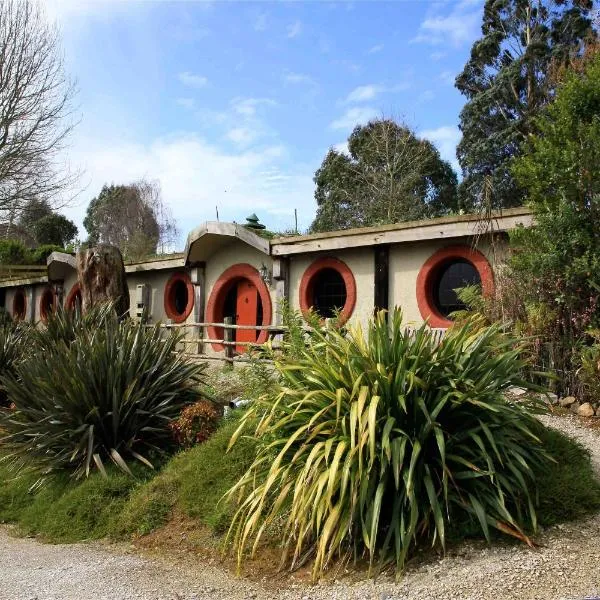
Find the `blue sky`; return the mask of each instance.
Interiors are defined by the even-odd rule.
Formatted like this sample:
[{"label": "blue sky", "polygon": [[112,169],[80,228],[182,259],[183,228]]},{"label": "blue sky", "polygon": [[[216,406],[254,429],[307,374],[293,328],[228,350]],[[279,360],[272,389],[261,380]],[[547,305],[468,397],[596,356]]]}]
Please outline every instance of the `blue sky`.
[{"label": "blue sky", "polygon": [[302,230],[310,224],[315,211],[313,176],[330,146],[342,148],[354,125],[382,115],[398,118],[435,143],[444,158],[455,162],[455,146],[459,139],[458,116],[464,101],[452,84],[467,59],[473,41],[480,35],[482,0],[364,2],[83,2],[79,0],[47,0],[48,12],[60,25],[68,70],[78,83],[78,110],[82,117],[73,135],[67,157],[72,166],[83,170],[82,190],[73,204],[63,211],[80,225],[87,205],[105,183],[127,183],[143,177],[160,181],[163,197],[172,210],[181,231],[180,246],[191,228],[206,220],[214,220],[216,205],[221,219],[242,222],[253,211],[272,229],[292,228],[295,207]]}]

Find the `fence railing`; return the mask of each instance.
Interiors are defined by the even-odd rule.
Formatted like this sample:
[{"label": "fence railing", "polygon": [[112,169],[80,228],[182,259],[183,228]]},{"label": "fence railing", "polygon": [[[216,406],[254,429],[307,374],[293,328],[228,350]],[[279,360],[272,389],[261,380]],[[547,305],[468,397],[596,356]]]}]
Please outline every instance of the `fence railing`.
[{"label": "fence railing", "polygon": [[[249,358],[248,351],[252,349],[259,349],[268,340],[274,350],[280,349],[283,335],[288,331],[288,327],[281,325],[236,325],[227,318],[222,323],[208,322],[162,323],[160,327],[169,330],[190,330],[190,335],[182,338],[180,342],[185,348],[180,354],[197,359],[206,360],[224,361],[230,364],[237,363],[246,363],[256,360],[267,362],[272,362],[271,360],[262,358]],[[263,343],[235,340],[235,331],[255,331],[257,339],[261,332],[267,332],[267,339]],[[435,342],[439,343],[447,330],[436,328],[433,330]],[[210,327],[223,332],[221,337],[209,337],[207,333]],[[214,345],[222,346],[221,350],[212,349],[211,353],[204,352],[204,345]],[[307,335],[314,330],[310,326],[305,326],[302,331]],[[242,352],[238,351],[238,347],[245,350]],[[410,331],[415,328],[407,327]]]}]

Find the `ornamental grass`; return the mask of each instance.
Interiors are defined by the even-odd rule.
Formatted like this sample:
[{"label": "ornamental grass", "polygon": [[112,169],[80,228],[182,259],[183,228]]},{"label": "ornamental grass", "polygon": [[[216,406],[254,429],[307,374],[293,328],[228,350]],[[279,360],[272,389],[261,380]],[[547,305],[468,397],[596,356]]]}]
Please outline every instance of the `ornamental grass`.
[{"label": "ornamental grass", "polygon": [[174,333],[164,338],[162,329],[129,320],[120,322],[112,308],[101,307],[83,317],[62,314],[50,319],[47,330],[36,334],[43,348],[16,364],[13,372],[3,375],[2,382],[12,406],[0,412],[0,441],[5,460],[15,468],[29,466],[43,473],[66,470],[78,478],[88,475],[93,468],[105,473],[105,464],[108,460],[130,474],[129,461],[138,461],[149,467],[175,446],[170,426],[184,408],[199,399],[204,365],[189,362],[175,351],[180,336]]},{"label": "ornamental grass", "polygon": [[281,359],[276,365],[282,380],[278,392],[255,403],[232,438],[231,445],[248,429],[260,445],[254,462],[227,496],[240,502],[229,532],[240,563],[248,551],[255,553],[266,531],[278,530],[283,549],[282,563],[294,567],[313,560],[313,577],[317,577],[337,558],[367,559],[371,569],[393,564],[399,574],[416,547],[427,544],[444,550],[448,528],[469,518],[489,541],[493,529],[530,543],[528,532],[536,530],[536,475],[549,459],[536,433],[540,429],[530,407],[507,400],[506,391],[511,386],[534,388],[518,375],[525,369],[521,344],[504,334],[499,325],[484,327],[481,322],[468,322],[450,329],[440,342],[426,324],[416,329],[405,328],[399,309],[387,315],[381,312],[369,325],[365,335],[359,327],[344,334],[336,331],[314,332],[313,341],[291,360]]}]

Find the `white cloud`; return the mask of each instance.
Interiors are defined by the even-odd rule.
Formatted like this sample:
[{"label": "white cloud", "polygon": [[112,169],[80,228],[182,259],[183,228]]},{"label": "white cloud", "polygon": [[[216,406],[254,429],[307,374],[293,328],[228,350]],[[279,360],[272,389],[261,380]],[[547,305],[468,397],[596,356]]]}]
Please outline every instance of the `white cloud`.
[{"label": "white cloud", "polygon": [[266,31],[268,24],[268,14],[263,12],[258,15],[255,20],[253,26],[255,31],[259,32]]},{"label": "white cloud", "polygon": [[368,50],[368,54],[373,54],[381,52],[384,48],[384,44],[378,44],[373,46]]},{"label": "white cloud", "polygon": [[364,107],[355,107],[347,109],[343,115],[330,124],[330,128],[335,129],[348,130],[359,124],[364,124],[376,117],[378,113],[377,110],[371,107],[366,106]]},{"label": "white cloud", "polygon": [[206,77],[192,73],[188,71],[178,73],[178,80],[186,86],[194,88],[201,88],[207,86],[208,80]]},{"label": "white cloud", "polygon": [[456,148],[461,138],[461,133],[458,127],[454,126],[444,126],[434,129],[428,129],[420,132],[420,136],[429,140],[437,147],[440,153],[441,157],[451,163],[454,169],[460,173],[460,168],[456,156]]},{"label": "white cloud", "polygon": [[252,129],[248,127],[237,127],[229,130],[226,135],[227,139],[239,146],[247,146],[251,144],[260,135],[257,131]]},{"label": "white cloud", "polygon": [[176,98],[176,103],[181,106],[185,108],[190,109],[194,108],[195,104],[195,100],[192,98],[186,97]]},{"label": "white cloud", "polygon": [[351,103],[368,101],[374,99],[378,95],[386,89],[382,86],[373,84],[360,86],[351,91],[344,102]]},{"label": "white cloud", "polygon": [[296,20],[293,24],[289,25],[287,29],[287,37],[291,39],[292,39],[300,35],[302,31],[303,25],[302,27],[302,22],[298,20]]},{"label": "white cloud", "polygon": [[[478,0],[461,0],[460,2],[445,4],[435,4],[421,24],[417,35],[412,41],[418,43],[425,43],[433,45],[449,44],[458,47],[475,40],[478,34],[482,17],[482,3]],[[440,12],[442,6],[451,6],[450,12],[444,14]]]},{"label": "white cloud", "polygon": [[297,84],[316,85],[316,82],[308,75],[289,71],[284,74],[283,79],[284,82],[290,84]]},{"label": "white cloud", "polygon": [[434,61],[436,61],[436,62],[440,60],[446,56],[446,52],[436,51],[430,54],[430,58]]},{"label": "white cloud", "polygon": [[100,139],[96,136],[80,139],[71,151],[71,162],[85,167],[87,188],[85,194],[86,202],[65,211],[81,225],[88,199],[96,195],[105,183],[126,183],[142,178],[159,179],[165,203],[170,207],[182,233],[179,248],[183,245],[187,233],[198,224],[215,218],[215,206],[219,206],[220,219],[242,221],[248,212],[255,212],[271,227],[285,228],[293,225],[293,209],[298,208],[302,228],[306,227],[313,218],[315,208],[313,196],[314,185],[312,181],[314,167],[291,165],[285,149],[278,145],[269,145],[262,148],[235,152],[225,150],[192,133],[184,133],[174,136],[154,139],[147,144],[125,142],[120,136]]},{"label": "white cloud", "polygon": [[418,101],[423,102],[428,102],[434,99],[435,98],[435,94],[430,90],[425,90],[425,91],[418,95]]},{"label": "white cloud", "polygon": [[237,114],[249,117],[256,115],[258,108],[262,106],[276,106],[277,103],[273,100],[269,98],[236,98],[231,101],[231,107]]},{"label": "white cloud", "polygon": [[339,153],[348,155],[350,154],[349,152],[348,143],[347,141],[345,142],[341,142],[333,145],[332,148],[338,152]]}]

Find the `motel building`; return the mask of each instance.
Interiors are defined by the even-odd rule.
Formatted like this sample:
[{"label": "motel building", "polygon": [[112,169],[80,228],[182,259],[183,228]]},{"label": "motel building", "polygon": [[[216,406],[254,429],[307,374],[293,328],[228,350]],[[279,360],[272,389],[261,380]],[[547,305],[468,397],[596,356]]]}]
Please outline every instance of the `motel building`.
[{"label": "motel building", "polygon": [[[291,308],[304,312],[311,308],[324,318],[331,318],[336,310],[347,324],[367,323],[377,309],[401,307],[406,323],[418,325],[426,319],[433,328],[447,328],[451,323],[447,315],[460,308],[454,290],[467,284],[480,284],[485,294],[494,290],[494,273],[507,245],[507,232],[520,225],[529,226],[533,218],[525,208],[515,208],[498,213],[484,226],[476,215],[451,216],[423,221],[271,239],[260,237],[251,226],[221,222],[207,222],[189,233],[184,252],[126,264],[125,268],[130,296],[130,316],[138,317],[145,313],[151,323],[161,323],[184,328],[186,339],[199,341],[192,344],[193,352],[208,358],[228,356],[242,358],[249,344],[265,342],[281,323],[278,307],[285,298]],[[46,269],[26,276],[12,275],[0,280],[0,305],[15,319],[43,323],[59,303],[69,310],[81,302],[74,255],[54,252],[48,258]],[[225,331],[219,324],[232,323],[238,327]]]}]

